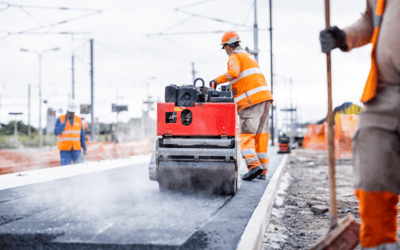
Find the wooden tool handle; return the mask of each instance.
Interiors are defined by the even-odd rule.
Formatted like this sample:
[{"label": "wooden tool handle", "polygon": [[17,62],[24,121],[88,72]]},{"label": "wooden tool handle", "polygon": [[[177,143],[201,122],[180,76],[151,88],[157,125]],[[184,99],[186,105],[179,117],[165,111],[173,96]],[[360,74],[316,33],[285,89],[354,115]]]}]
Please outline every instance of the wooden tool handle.
[{"label": "wooden tool handle", "polygon": [[[327,118],[328,128],[328,144],[329,166],[330,193],[330,202],[331,224],[331,228],[335,227],[338,221],[337,218],[337,210],[336,189],[335,166],[334,138],[333,123],[334,119],[334,115],[332,107],[332,87],[331,64],[331,55],[329,52],[327,55],[327,81],[328,103],[328,114]],[[325,14],[326,28],[330,27],[330,0],[325,0]]]}]

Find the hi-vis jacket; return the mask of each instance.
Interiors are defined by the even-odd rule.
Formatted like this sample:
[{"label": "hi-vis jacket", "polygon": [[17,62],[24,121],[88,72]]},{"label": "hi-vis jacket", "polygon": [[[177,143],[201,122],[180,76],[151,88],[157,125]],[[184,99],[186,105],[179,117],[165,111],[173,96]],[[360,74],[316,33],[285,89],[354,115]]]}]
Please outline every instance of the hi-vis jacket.
[{"label": "hi-vis jacket", "polygon": [[399,45],[400,37],[400,1],[396,0],[367,0],[366,10],[362,15],[358,21],[343,30],[346,34],[346,43],[349,51],[355,48],[361,47],[372,42],[373,47],[371,54],[371,69],[361,99],[362,102],[366,103],[374,98],[377,93],[377,88],[384,87],[388,85],[400,86],[400,49]]},{"label": "hi-vis jacket", "polygon": [[362,102],[366,102],[370,100],[375,97],[377,91],[378,85],[378,71],[376,63],[376,46],[381,25],[382,21],[382,17],[385,5],[385,0],[377,0],[374,7],[373,14],[373,19],[374,31],[371,40],[373,46],[371,54],[371,68],[361,99]]},{"label": "hi-vis jacket", "polygon": [[[76,151],[81,149],[81,136],[82,124],[81,119],[77,116],[75,114],[74,119],[72,126],[71,125],[70,121],[67,121],[66,124],[64,131],[59,135],[58,134],[57,141],[58,149],[61,151],[69,151],[72,149]],[[61,115],[59,119],[60,119],[60,123],[64,123],[65,119],[65,115]]]},{"label": "hi-vis jacket", "polygon": [[229,81],[232,87],[232,92],[239,112],[246,108],[268,100],[273,100],[271,91],[261,71],[257,62],[252,55],[244,51],[239,45],[232,53],[229,58],[228,65],[228,71],[224,74],[216,78],[218,84]]}]

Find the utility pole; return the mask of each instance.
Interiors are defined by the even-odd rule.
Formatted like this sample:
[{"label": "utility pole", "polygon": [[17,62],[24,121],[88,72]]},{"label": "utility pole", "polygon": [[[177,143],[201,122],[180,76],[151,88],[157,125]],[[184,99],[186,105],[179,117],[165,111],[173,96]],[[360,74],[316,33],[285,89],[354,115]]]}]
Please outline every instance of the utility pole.
[{"label": "utility pole", "polygon": [[30,109],[31,93],[31,86],[29,83],[28,88],[28,137],[32,136],[31,135],[30,117]]},{"label": "utility pole", "polygon": [[[116,131],[118,134],[119,120],[119,110],[117,113],[117,120],[116,127]],[[119,105],[119,90],[117,87],[117,99],[116,104]]]},{"label": "utility pole", "polygon": [[[290,107],[291,111],[290,113],[291,129],[291,144],[289,145],[293,146],[294,144],[294,136],[295,132],[294,125],[294,120],[293,111],[294,113],[293,104],[293,100],[292,83],[292,78],[290,78]],[[297,110],[296,111],[297,113]]]},{"label": "utility pole", "polygon": [[41,114],[42,108],[41,110],[42,100],[41,83],[41,68],[42,68],[41,64],[41,60],[42,54],[39,54],[39,132],[39,148],[42,148],[43,146],[43,137],[42,139],[43,134],[41,122],[42,119]]},{"label": "utility pole", "polygon": [[74,79],[74,55],[73,53],[71,58],[72,62],[72,99],[75,99],[75,94]]},{"label": "utility pole", "polygon": [[196,78],[195,74],[196,74],[194,63],[193,61],[192,64],[192,73],[193,81],[192,79],[193,83]]},{"label": "utility pole", "polygon": [[93,70],[93,39],[90,39],[90,49],[91,55],[90,53],[91,59],[91,139],[94,140],[94,131],[95,127],[94,120],[94,87]]},{"label": "utility pole", "polygon": [[[270,74],[271,93],[273,94],[273,57],[272,34],[272,0],[269,0],[270,14],[270,63],[271,67]],[[274,137],[275,133],[274,128],[274,110],[272,106],[271,113],[271,134],[270,132],[272,143],[271,141],[271,145],[274,145]]]},{"label": "utility pole", "polygon": [[254,0],[254,19],[255,17],[254,24],[254,49],[255,55],[254,55],[257,62],[258,62],[258,33],[257,16],[257,0]]}]

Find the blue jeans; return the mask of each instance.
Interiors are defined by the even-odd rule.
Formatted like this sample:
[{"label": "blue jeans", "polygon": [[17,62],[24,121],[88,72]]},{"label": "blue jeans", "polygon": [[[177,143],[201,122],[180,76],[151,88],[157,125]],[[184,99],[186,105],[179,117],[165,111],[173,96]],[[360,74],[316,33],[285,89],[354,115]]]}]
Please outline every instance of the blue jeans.
[{"label": "blue jeans", "polygon": [[83,158],[81,155],[81,150],[77,150],[77,151],[72,150],[70,151],[60,151],[61,166],[68,165],[70,165],[72,160],[74,164],[80,163],[84,163]]}]

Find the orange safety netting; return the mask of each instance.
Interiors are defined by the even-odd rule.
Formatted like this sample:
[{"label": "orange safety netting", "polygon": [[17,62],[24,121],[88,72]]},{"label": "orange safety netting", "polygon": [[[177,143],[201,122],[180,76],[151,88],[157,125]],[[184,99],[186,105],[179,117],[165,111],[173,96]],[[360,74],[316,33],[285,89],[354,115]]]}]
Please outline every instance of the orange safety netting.
[{"label": "orange safety netting", "polygon": [[[334,137],[335,147],[335,156],[337,159],[342,158],[352,158],[352,137],[356,130],[358,116],[353,114],[347,115],[339,114],[336,122],[334,127],[335,139]],[[327,124],[325,121],[323,124],[317,125],[307,125],[307,132],[304,138],[303,144],[303,148],[307,149],[316,150],[327,150]]]},{"label": "orange safety netting", "polygon": [[[35,154],[12,152],[0,150],[0,175],[24,171],[60,166],[60,154],[58,150],[49,151],[44,153]],[[109,142],[103,143],[87,142],[87,156],[84,157],[85,161],[97,161],[107,159],[114,159],[127,157],[135,155],[146,154],[151,153],[151,139],[147,139],[140,142],[134,142],[123,144],[118,144]]]},{"label": "orange safety netting", "polygon": [[345,158],[349,159],[352,158],[352,138],[356,130],[357,123],[358,119],[358,116],[353,114],[348,115],[340,114],[335,124],[334,130],[335,132],[335,154],[336,158]]},{"label": "orange safety netting", "polygon": [[307,128],[307,132],[304,138],[303,143],[303,148],[307,149],[316,150],[327,150],[327,123],[325,122],[321,124],[316,124],[308,125]]}]

